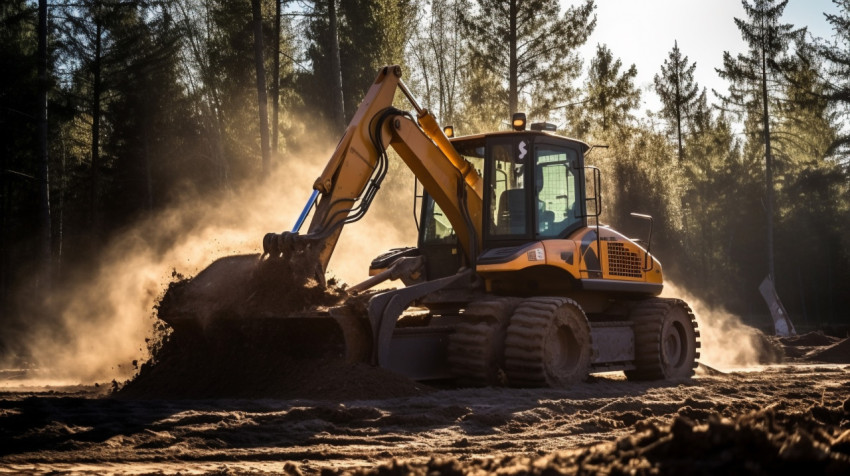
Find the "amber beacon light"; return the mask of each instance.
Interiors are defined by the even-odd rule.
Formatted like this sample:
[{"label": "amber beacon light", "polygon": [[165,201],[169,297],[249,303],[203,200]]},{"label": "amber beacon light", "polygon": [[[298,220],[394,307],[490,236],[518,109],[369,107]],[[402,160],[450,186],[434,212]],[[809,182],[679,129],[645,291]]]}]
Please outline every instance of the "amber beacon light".
[{"label": "amber beacon light", "polygon": [[526,127],[526,113],[514,113],[512,119],[512,125],[514,130],[519,131],[524,131]]}]

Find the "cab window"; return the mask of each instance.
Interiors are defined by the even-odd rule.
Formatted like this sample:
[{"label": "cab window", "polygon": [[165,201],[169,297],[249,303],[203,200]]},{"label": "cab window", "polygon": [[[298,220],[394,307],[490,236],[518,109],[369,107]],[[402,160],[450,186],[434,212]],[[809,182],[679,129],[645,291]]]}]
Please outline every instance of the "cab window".
[{"label": "cab window", "polygon": [[519,237],[528,235],[529,218],[527,214],[528,206],[526,188],[527,179],[526,174],[526,160],[530,146],[526,140],[518,142],[513,141],[495,142],[490,145],[490,160],[488,173],[489,193],[490,198],[489,207],[489,214],[491,218],[488,230],[489,237],[502,238]]},{"label": "cab window", "polygon": [[423,242],[428,244],[439,243],[453,243],[455,239],[455,234],[452,226],[440,207],[430,196],[426,194],[425,202],[424,227]]},{"label": "cab window", "polygon": [[580,211],[580,194],[578,186],[578,155],[575,150],[547,145],[541,145],[536,148],[534,168],[535,172],[536,228],[536,236],[543,238],[559,236],[566,230],[581,222]]}]

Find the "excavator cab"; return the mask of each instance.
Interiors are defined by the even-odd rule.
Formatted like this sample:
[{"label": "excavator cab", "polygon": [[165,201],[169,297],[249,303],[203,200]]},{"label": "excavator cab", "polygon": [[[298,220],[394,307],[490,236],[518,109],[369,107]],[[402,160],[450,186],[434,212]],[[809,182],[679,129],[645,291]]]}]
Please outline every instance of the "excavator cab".
[{"label": "excavator cab", "polygon": [[484,250],[521,244],[542,239],[564,237],[579,227],[586,226],[586,220],[583,204],[584,189],[582,152],[588,147],[579,142],[542,133],[529,132],[489,137],[487,143],[488,158],[484,172],[486,193],[484,197],[485,217],[490,222],[484,225]]},{"label": "excavator cab", "polygon": [[[541,240],[565,238],[577,230],[587,226],[583,154],[589,147],[584,143],[540,131],[509,131],[490,134],[455,138],[450,141],[459,154],[472,165],[484,179],[483,248],[480,256],[486,257],[508,252],[529,243]],[[427,279],[434,279],[454,274],[465,262],[452,227],[432,198],[426,193],[422,201],[418,247],[425,259]]]}]

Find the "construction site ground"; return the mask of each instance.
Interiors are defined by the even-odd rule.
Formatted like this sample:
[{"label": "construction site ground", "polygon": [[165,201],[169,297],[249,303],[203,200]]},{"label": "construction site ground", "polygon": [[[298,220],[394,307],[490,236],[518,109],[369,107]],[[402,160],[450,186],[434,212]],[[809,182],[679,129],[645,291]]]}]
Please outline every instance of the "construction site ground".
[{"label": "construction site ground", "polygon": [[778,342],[787,354],[785,363],[719,372],[703,365],[694,378],[680,381],[639,383],[626,381],[622,373],[601,374],[568,389],[456,388],[419,384],[368,366],[315,362],[301,370],[275,398],[179,398],[174,391],[116,392],[110,384],[78,386],[33,386],[31,372],[8,370],[0,372],[0,472],[40,474],[252,474],[256,473],[333,474],[348,472],[376,474],[463,474],[474,472],[509,474],[680,474],[684,472],[703,474],[850,474],[850,342],[814,333]]}]

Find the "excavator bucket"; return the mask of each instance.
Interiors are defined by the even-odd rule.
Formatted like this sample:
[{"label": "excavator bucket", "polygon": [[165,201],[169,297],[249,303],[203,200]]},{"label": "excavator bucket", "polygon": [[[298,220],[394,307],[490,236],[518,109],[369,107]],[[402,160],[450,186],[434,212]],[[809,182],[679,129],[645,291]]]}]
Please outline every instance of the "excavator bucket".
[{"label": "excavator bucket", "polygon": [[[255,386],[276,378],[276,372],[282,375],[296,361],[306,359],[328,359],[352,362],[368,361],[371,354],[371,333],[368,319],[334,307],[349,296],[344,290],[332,286],[326,286],[309,277],[309,267],[297,267],[294,262],[280,259],[262,261],[258,255],[242,255],[218,259],[193,278],[172,283],[159,305],[157,316],[171,328],[171,334],[154,359],[167,359],[170,367],[180,367],[197,386],[198,368],[236,369],[244,375],[244,386]],[[263,375],[256,375],[257,369],[262,369]]]},{"label": "excavator bucket", "polygon": [[310,277],[305,267],[291,261],[277,260],[261,260],[258,255],[239,255],[218,259],[193,278],[171,283],[159,306],[159,317],[176,329],[182,327],[187,323],[205,328],[218,321],[223,320],[289,316],[297,312],[334,305],[346,297],[343,291],[326,287]]}]

